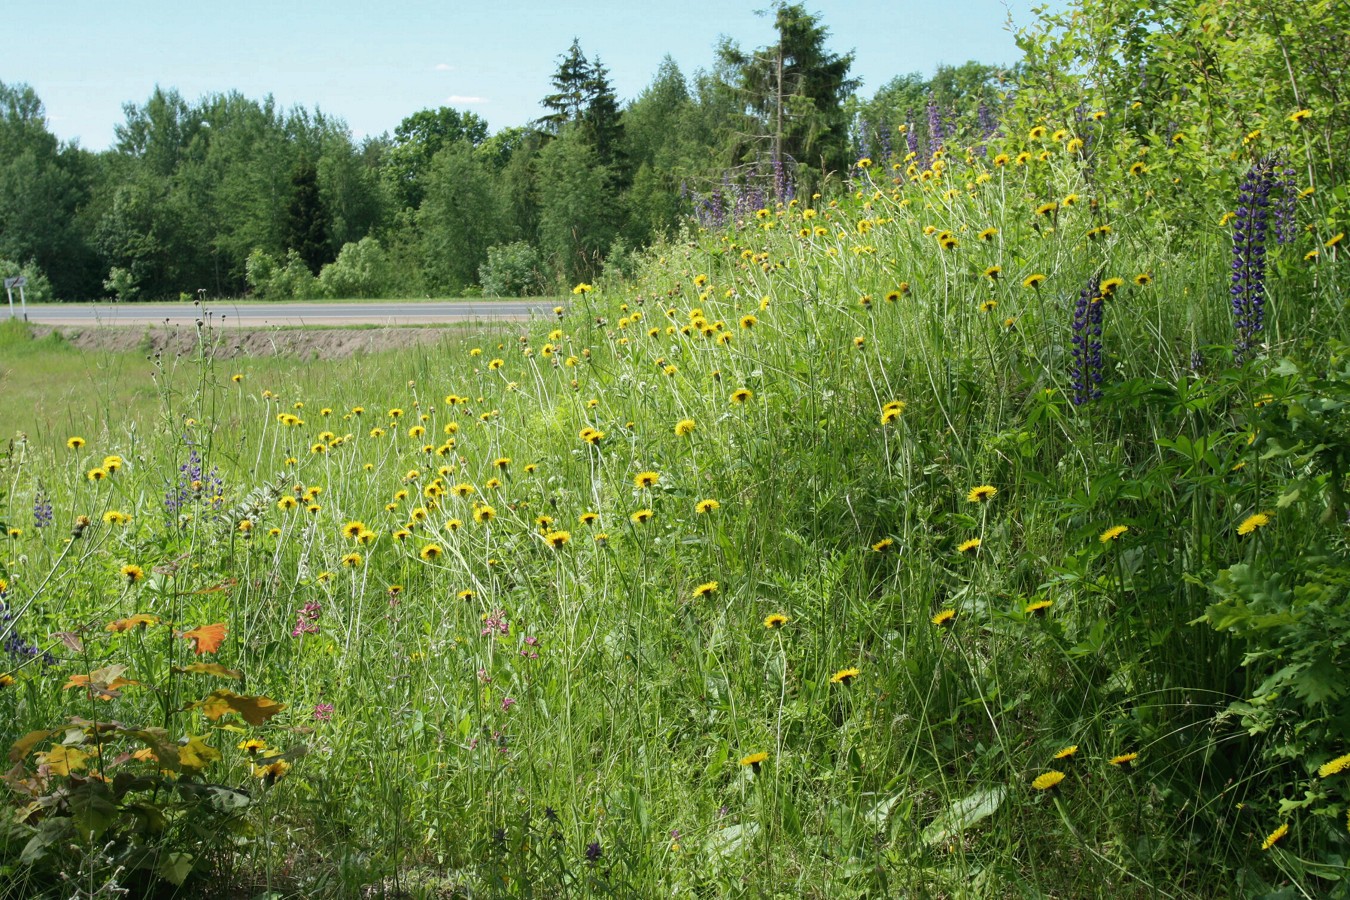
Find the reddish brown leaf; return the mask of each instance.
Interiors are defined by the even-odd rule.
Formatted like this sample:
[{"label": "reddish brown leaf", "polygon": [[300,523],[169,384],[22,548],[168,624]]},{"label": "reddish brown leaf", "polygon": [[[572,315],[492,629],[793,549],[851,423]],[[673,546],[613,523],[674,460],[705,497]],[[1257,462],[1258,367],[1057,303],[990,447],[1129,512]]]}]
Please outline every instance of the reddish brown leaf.
[{"label": "reddish brown leaf", "polygon": [[195,642],[195,651],[198,655],[217,652],[227,633],[227,626],[223,623],[205,625],[182,633],[182,637]]}]

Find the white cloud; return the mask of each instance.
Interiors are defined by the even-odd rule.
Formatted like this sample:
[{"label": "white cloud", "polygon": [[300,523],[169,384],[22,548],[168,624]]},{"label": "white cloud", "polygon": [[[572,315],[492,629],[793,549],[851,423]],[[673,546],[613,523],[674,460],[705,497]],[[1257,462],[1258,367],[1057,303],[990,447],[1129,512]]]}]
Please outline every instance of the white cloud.
[{"label": "white cloud", "polygon": [[487,98],[472,96],[451,95],[445,101],[450,104],[481,104],[490,102]]},{"label": "white cloud", "polygon": [[442,72],[446,72],[455,71],[456,67],[446,63],[438,63],[433,67],[435,71]]}]

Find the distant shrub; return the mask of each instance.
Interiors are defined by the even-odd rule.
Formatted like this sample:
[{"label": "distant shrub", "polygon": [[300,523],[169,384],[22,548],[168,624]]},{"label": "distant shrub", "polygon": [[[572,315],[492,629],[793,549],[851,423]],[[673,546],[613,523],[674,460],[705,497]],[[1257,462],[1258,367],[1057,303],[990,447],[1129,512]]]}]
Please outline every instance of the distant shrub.
[{"label": "distant shrub", "polygon": [[260,249],[255,249],[246,260],[245,277],[250,289],[257,298],[272,300],[309,299],[319,296],[319,283],[295,250],[289,251],[284,262]]},{"label": "distant shrub", "polygon": [[529,296],[539,295],[544,290],[538,250],[527,241],[517,241],[512,243],[494,245],[487,250],[487,261],[478,269],[483,295],[500,297]]},{"label": "distant shrub", "polygon": [[[6,279],[17,276],[24,276],[28,281],[23,287],[25,301],[37,303],[54,301],[51,285],[44,272],[32,262],[23,265],[8,259],[0,258],[0,278]],[[14,289],[14,298],[17,305],[19,301],[19,291]]]},{"label": "distant shrub", "polygon": [[388,295],[389,268],[387,255],[379,241],[367,235],[358,242],[344,244],[336,261],[323,267],[318,278],[318,294],[328,298],[371,298]]},{"label": "distant shrub", "polygon": [[103,287],[118,301],[129,301],[133,299],[139,290],[135,276],[130,270],[121,267],[113,266],[103,283]]}]

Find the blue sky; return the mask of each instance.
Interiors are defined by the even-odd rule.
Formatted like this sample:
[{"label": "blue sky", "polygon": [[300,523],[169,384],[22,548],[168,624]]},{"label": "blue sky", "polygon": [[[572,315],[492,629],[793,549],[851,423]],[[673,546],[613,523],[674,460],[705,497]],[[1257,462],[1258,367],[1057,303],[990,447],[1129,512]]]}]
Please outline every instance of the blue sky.
[{"label": "blue sky", "polygon": [[[686,74],[711,66],[718,37],[725,34],[748,50],[771,42],[773,17],[755,15],[769,0],[687,0],[666,4],[530,0],[465,3],[416,0],[302,2],[231,0],[204,5],[187,0],[53,0],[12,4],[5,16],[0,82],[31,84],[44,102],[52,132],[96,151],[110,145],[125,102],[143,103],[156,85],[177,90],[191,102],[206,93],[236,90],[256,99],[271,93],[282,106],[300,104],[344,119],[357,138],[389,131],[416,110],[448,105],[477,112],[494,130],[536,119],[558,57],[576,36],[588,58],[601,58],[622,101],[633,98],[649,83],[664,55],[671,54]],[[895,75],[916,71],[929,75],[939,63],[1013,63],[1019,57],[1008,21],[1021,28],[1033,22],[1032,0],[807,0],[829,29],[831,50],[857,53],[853,70],[868,95]]]}]

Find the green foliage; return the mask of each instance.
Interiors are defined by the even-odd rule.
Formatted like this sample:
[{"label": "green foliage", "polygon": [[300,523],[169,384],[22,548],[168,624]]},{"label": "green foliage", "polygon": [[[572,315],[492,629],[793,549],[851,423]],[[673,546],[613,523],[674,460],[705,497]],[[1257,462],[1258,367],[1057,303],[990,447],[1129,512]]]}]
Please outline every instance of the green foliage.
[{"label": "green foliage", "polygon": [[479,279],[484,296],[499,297],[535,296],[542,292],[544,284],[538,253],[531,243],[524,241],[518,241],[508,244],[496,245],[488,249],[486,262],[479,269]]},{"label": "green foliage", "polygon": [[382,246],[375,238],[367,236],[358,242],[345,245],[334,262],[324,266],[318,278],[318,292],[320,296],[331,298],[371,298],[387,296],[392,292],[392,276],[387,256]]},{"label": "green foliage", "polygon": [[327,223],[327,212],[322,204],[317,167],[306,157],[297,166],[291,178],[292,197],[287,211],[286,234],[286,249],[295,251],[307,265],[312,273],[319,273],[325,264],[331,261],[329,230]]},{"label": "green foliage", "polygon": [[825,49],[829,30],[801,4],[777,3],[774,7],[774,23],[778,42],[748,54],[728,41],[718,49],[723,62],[734,74],[732,84],[763,142],[750,150],[745,158],[796,164],[799,178],[807,185],[816,184],[827,173],[844,171],[851,163],[848,139],[848,120],[843,103],[860,82],[847,76],[853,61],[853,53],[840,55]]},{"label": "green foliage", "polygon": [[448,145],[435,156],[427,179],[426,198],[418,210],[416,219],[422,251],[422,272],[429,289],[436,292],[454,294],[476,281],[480,266],[486,261],[488,248],[494,244],[499,233],[497,199],[489,173],[466,143]]},{"label": "green foliage", "polygon": [[[42,271],[33,263],[22,265],[11,260],[0,258],[0,279],[22,276],[27,280],[22,290],[27,302],[40,303],[50,302],[55,299],[50,282]],[[20,300],[19,291],[16,287],[13,292],[16,309]]]}]

